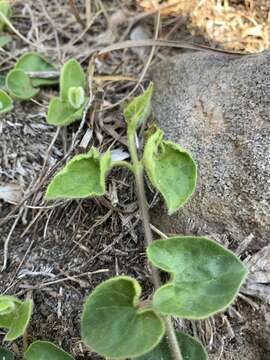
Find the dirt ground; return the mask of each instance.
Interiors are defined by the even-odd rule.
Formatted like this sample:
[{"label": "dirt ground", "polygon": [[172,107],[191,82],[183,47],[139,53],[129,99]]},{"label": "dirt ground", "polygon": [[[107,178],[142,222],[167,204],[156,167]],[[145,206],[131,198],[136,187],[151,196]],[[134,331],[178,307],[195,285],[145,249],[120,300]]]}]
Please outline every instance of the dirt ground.
[{"label": "dirt ground", "polygon": [[[83,140],[88,133],[87,146],[94,145],[103,150],[109,148],[126,150],[125,123],[121,112],[122,100],[136,85],[139,90],[147,81],[148,70],[158,62],[180,52],[166,49],[159,50],[154,53],[124,50],[101,56],[95,60],[95,75],[115,75],[113,80],[95,80],[96,100],[83,127],[77,123],[60,132],[55,128],[46,124],[46,113],[50,97],[57,92],[57,88],[43,90],[35,102],[16,103],[13,111],[0,117],[0,184],[11,184],[14,198],[12,203],[0,200],[0,261],[7,260],[6,269],[0,273],[0,293],[33,298],[34,310],[27,337],[27,342],[38,339],[53,341],[78,359],[102,359],[84,346],[80,338],[80,318],[84,299],[100,282],[114,275],[124,274],[135,277],[143,286],[145,298],[151,295],[152,289],[147,262],[144,252],[143,237],[132,176],[125,170],[114,171],[110,174],[107,185],[108,192],[104,198],[91,200],[44,203],[43,195],[50,178],[64,163],[67,158],[84,150]],[[112,43],[128,39],[133,28],[142,24],[153,39],[156,13],[146,14],[132,1],[93,1],[92,15],[96,18],[85,33],[66,1],[30,0],[25,2],[15,1],[12,22],[20,34],[14,35],[12,44],[0,57],[0,74],[4,73],[10,69],[19,55],[29,50],[41,52],[60,66],[67,58],[76,57],[86,68],[94,51]],[[270,332],[269,305],[256,298],[241,296],[227,312],[205,321],[191,322],[179,320],[175,323],[201,339],[208,351],[210,360],[270,360]],[[160,36],[169,39],[195,40],[213,46],[218,45],[203,33],[192,33],[186,16],[180,19],[176,17],[168,17],[159,19]],[[149,187],[148,200],[152,207],[158,206],[156,194]],[[23,345],[21,340],[10,345],[18,355]],[[78,1],[76,5],[80,13],[84,14],[84,1]],[[244,1],[239,1],[239,8],[244,6]],[[126,80],[124,76],[131,76],[134,80]]]}]

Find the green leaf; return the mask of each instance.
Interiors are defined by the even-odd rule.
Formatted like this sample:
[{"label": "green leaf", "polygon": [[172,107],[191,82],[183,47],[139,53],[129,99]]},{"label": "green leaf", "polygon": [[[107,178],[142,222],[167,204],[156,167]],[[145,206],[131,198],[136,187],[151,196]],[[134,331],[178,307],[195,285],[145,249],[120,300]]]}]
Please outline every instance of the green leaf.
[{"label": "green leaf", "polygon": [[147,173],[152,183],[163,196],[164,198],[170,214],[176,211],[186,203],[193,193],[196,185],[197,171],[196,164],[189,153],[173,142],[163,140],[163,133],[159,128],[148,140],[145,147],[143,159]]},{"label": "green leaf", "polygon": [[31,317],[32,311],[32,301],[24,301],[16,310],[15,315],[9,328],[9,330],[4,339],[6,341],[11,341],[23,335],[27,327]]},{"label": "green leaf", "polygon": [[187,319],[202,319],[224,310],[233,302],[247,274],[247,270],[240,260],[230,251],[215,242],[203,237],[182,236],[178,236],[163,240],[158,240],[148,247],[147,252],[148,257],[152,264],[161,269],[171,274],[171,280],[156,291],[154,295],[153,302],[154,308],[164,314],[177,316]]},{"label": "green leaf", "polygon": [[[17,62],[15,66],[15,68],[22,70],[27,73],[28,72],[46,72],[55,71],[56,69],[53,65],[44,58],[38,54],[33,52],[29,52],[21,56],[19,60]],[[31,80],[33,87],[39,87],[39,86],[56,84],[60,81],[57,79],[47,78],[43,78],[33,77],[35,78],[31,78]]]},{"label": "green leaf", "polygon": [[11,296],[0,296],[0,327],[9,328],[15,315],[16,311],[16,309],[23,303],[15,297]]},{"label": "green leaf", "polygon": [[3,340],[7,341],[11,341],[23,335],[29,322],[31,316],[32,310],[32,301],[27,301],[23,302],[12,296],[0,296],[0,327],[7,328],[8,332]]},{"label": "green leaf", "polygon": [[19,69],[12,69],[8,74],[6,78],[6,86],[9,92],[15,97],[19,99],[26,100],[32,98],[39,93],[39,89],[34,88],[32,85],[31,80],[27,74],[23,71]]},{"label": "green leaf", "polygon": [[0,360],[13,360],[15,359],[14,354],[10,351],[1,347],[0,348]]},{"label": "green leaf", "polygon": [[59,98],[55,98],[51,100],[48,111],[47,120],[48,124],[59,126],[65,126],[70,124],[82,118],[85,107],[88,100],[88,98],[86,98],[83,104],[78,110],[71,107],[68,102],[64,102]]},{"label": "green leaf", "polygon": [[12,39],[13,38],[9,35],[4,35],[0,36],[0,48],[2,48],[8,44]]},{"label": "green leaf", "polygon": [[[0,0],[0,13],[2,13],[6,18],[10,18],[11,14],[12,14],[11,7],[9,3],[9,1],[4,0]],[[6,25],[6,23],[4,19],[0,16],[0,31],[2,31]]]},{"label": "green leaf", "polygon": [[84,89],[81,87],[71,87],[68,92],[68,99],[69,103],[73,108],[78,109],[85,103],[85,96]]},{"label": "green leaf", "polygon": [[[176,331],[177,340],[184,360],[207,360],[208,358],[207,354],[201,343],[191,336],[183,332]],[[161,343],[150,352],[136,359],[137,360],[174,360],[166,337],[164,337]]]},{"label": "green leaf", "polygon": [[0,75],[0,90],[1,88],[4,89],[5,87],[6,77],[2,75]]},{"label": "green leaf", "polygon": [[29,347],[25,353],[25,359],[28,360],[74,360],[74,358],[63,350],[57,346],[52,343],[44,341],[37,341],[33,343],[29,346]]},{"label": "green leaf", "polygon": [[151,108],[151,99],[153,91],[153,85],[154,84],[150,83],[146,91],[141,95],[135,98],[125,107],[124,112],[124,116],[128,124],[129,132],[131,133],[135,132],[136,128],[144,122],[145,122],[150,114]]},{"label": "green leaf", "polygon": [[143,354],[149,351],[159,343],[164,334],[164,325],[162,319],[151,309],[144,309],[139,306],[139,300],[141,293],[141,288],[138,282],[130,277],[121,276],[107,280],[98,286],[87,299],[84,308],[82,318],[82,336],[85,343],[96,352],[103,356],[115,359],[124,358],[132,358]]},{"label": "green leaf", "polygon": [[105,194],[105,177],[110,168],[111,159],[111,155],[109,151],[102,155],[98,151],[96,148],[92,147],[88,153],[78,155],[71,159],[63,169],[54,177],[47,190],[46,195],[46,199],[74,199],[101,196]]},{"label": "green leaf", "polygon": [[71,59],[65,63],[61,71],[60,80],[60,97],[62,101],[64,101],[68,102],[68,97],[69,89],[73,87],[82,87],[84,90],[86,87],[86,78],[83,70],[81,66],[75,59]]},{"label": "green leaf", "polygon": [[10,296],[0,296],[0,320],[2,316],[14,312],[16,305],[20,305],[21,303],[16,297]]},{"label": "green leaf", "polygon": [[6,92],[0,89],[0,114],[11,110],[13,107],[13,102],[12,100]]}]

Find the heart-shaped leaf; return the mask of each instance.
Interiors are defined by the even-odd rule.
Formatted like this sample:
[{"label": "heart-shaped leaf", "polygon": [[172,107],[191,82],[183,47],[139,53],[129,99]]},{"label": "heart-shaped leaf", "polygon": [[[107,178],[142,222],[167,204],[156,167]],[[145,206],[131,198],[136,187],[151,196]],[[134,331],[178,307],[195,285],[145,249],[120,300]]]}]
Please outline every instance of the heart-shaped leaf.
[{"label": "heart-shaped leaf", "polygon": [[[30,72],[34,73],[37,72],[41,73],[44,72],[44,73],[54,71],[56,70],[54,66],[39,54],[33,52],[29,52],[21,56],[19,60],[17,62],[15,66],[15,68],[22,70],[27,73]],[[31,79],[32,87],[36,87],[55,84],[59,82],[59,79],[49,78],[32,77]]]},{"label": "heart-shaped leaf", "polygon": [[35,342],[31,344],[25,353],[25,359],[28,360],[74,360],[74,358],[63,350],[57,346],[52,343],[44,341],[35,341]]},{"label": "heart-shaped leaf", "polygon": [[8,44],[12,39],[13,38],[9,35],[4,35],[0,36],[0,48],[2,48]]},{"label": "heart-shaped leaf", "polygon": [[115,359],[122,358],[132,358],[148,352],[159,343],[164,334],[164,325],[162,320],[153,310],[139,307],[139,300],[141,292],[141,288],[138,282],[132,278],[128,277],[120,276],[108,280],[98,286],[88,298],[85,304],[82,319],[82,334],[84,342],[93,350],[103,356]]},{"label": "heart-shaped leaf", "polygon": [[6,78],[6,86],[9,92],[15,97],[19,99],[26,100],[32,98],[39,93],[39,89],[33,87],[31,81],[30,77],[23,71],[19,69],[12,69],[8,74]]},{"label": "heart-shaped leaf", "polygon": [[82,118],[85,106],[88,100],[88,98],[86,98],[83,104],[78,110],[73,108],[68,102],[64,102],[59,98],[53,98],[50,103],[48,112],[47,119],[48,124],[59,126],[66,126]]},{"label": "heart-shaped leaf", "polygon": [[193,193],[196,185],[197,170],[196,165],[190,154],[173,142],[163,140],[163,133],[159,128],[147,141],[144,151],[143,161],[148,175],[152,183],[163,196],[170,214],[176,211],[186,203]]},{"label": "heart-shaped leaf", "polygon": [[141,95],[135,98],[125,107],[124,112],[124,116],[128,124],[129,132],[133,133],[134,131],[135,133],[136,128],[144,122],[145,122],[150,114],[151,108],[151,99],[153,91],[153,85],[154,84],[150,83],[146,91]]},{"label": "heart-shaped leaf", "polygon": [[12,100],[6,92],[0,89],[0,114],[11,110],[13,107],[13,102]]},{"label": "heart-shaped leaf", "polygon": [[86,87],[86,79],[85,74],[81,66],[75,59],[71,59],[65,63],[61,71],[60,80],[60,97],[62,101],[68,102],[68,97],[69,89],[73,87],[82,87],[84,90]]},{"label": "heart-shaped leaf", "polygon": [[[207,354],[201,343],[191,336],[183,332],[177,331],[176,334],[179,346],[182,354],[183,360],[207,360],[208,358]],[[136,359],[137,360],[174,360],[166,337],[164,337],[162,341],[150,352]]]},{"label": "heart-shaped leaf", "polygon": [[154,308],[161,312],[162,314],[173,315],[188,319],[202,319],[224,310],[233,302],[246,276],[247,270],[240,260],[230,251],[215,242],[203,237],[182,236],[178,236],[163,240],[158,240],[148,247],[147,252],[149,260],[157,267],[171,274],[171,281],[161,287],[155,292],[153,300]]},{"label": "heart-shaped leaf", "polygon": [[63,169],[54,177],[47,190],[46,195],[46,199],[68,199],[94,197],[105,195],[105,177],[110,168],[111,160],[111,156],[109,151],[102,155],[98,151],[96,148],[92,147],[88,153],[78,155],[71,159]]},{"label": "heart-shaped leaf", "polygon": [[[9,18],[11,16],[12,10],[11,12],[11,7],[9,1],[5,0],[0,0],[0,12],[1,13],[7,18]],[[6,24],[6,22],[4,18],[0,15],[0,30],[1,32],[4,28]]]},{"label": "heart-shaped leaf", "polygon": [[8,332],[3,340],[7,341],[11,341],[23,335],[28,325],[31,316],[32,310],[32,301],[27,301],[23,302],[14,297],[10,296],[0,296],[0,327],[7,328]]},{"label": "heart-shaped leaf", "polygon": [[14,354],[10,351],[1,347],[0,348],[0,360],[13,360],[15,359]]},{"label": "heart-shaped leaf", "polygon": [[68,92],[68,99],[69,103],[73,108],[78,109],[84,104],[85,100],[85,96],[84,89],[81,87],[71,87]]}]

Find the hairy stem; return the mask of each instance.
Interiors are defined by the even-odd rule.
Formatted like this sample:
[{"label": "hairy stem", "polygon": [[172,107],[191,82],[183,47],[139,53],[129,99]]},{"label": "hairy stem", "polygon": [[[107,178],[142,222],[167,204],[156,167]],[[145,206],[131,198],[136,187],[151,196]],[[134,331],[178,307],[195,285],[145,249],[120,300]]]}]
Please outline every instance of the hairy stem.
[{"label": "hairy stem", "polygon": [[[145,192],[144,180],[143,175],[143,171],[144,171],[142,162],[139,160],[136,147],[134,135],[132,134],[128,134],[130,153],[134,171],[137,190],[138,201],[141,213],[141,219],[143,223],[145,238],[146,245],[149,246],[153,241],[152,231],[150,225],[150,221],[149,214]],[[168,339],[169,344],[171,349],[174,360],[183,360],[180,348],[179,347],[174,328],[171,317],[167,316],[164,319],[166,326],[166,331]],[[150,268],[153,282],[155,289],[159,288],[161,284],[158,269],[151,264],[150,263]]]}]

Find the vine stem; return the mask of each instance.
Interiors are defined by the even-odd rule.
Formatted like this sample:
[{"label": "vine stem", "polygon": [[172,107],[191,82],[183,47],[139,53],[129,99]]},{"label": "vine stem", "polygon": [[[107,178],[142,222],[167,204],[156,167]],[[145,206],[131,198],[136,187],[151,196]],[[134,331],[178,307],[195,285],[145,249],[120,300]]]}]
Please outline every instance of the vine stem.
[{"label": "vine stem", "polygon": [[[144,179],[143,175],[144,173],[143,163],[139,160],[135,140],[135,135],[131,131],[128,136],[130,152],[136,184],[137,190],[138,201],[141,213],[141,219],[143,223],[144,230],[145,236],[145,241],[147,246],[151,245],[153,241],[152,231],[150,225],[150,221],[149,214],[145,192]],[[164,319],[166,326],[166,331],[168,339],[169,344],[171,349],[174,360],[183,360],[180,348],[179,347],[174,328],[171,317],[167,316]],[[155,289],[158,289],[161,285],[158,269],[151,264],[149,264],[152,278]]]}]

